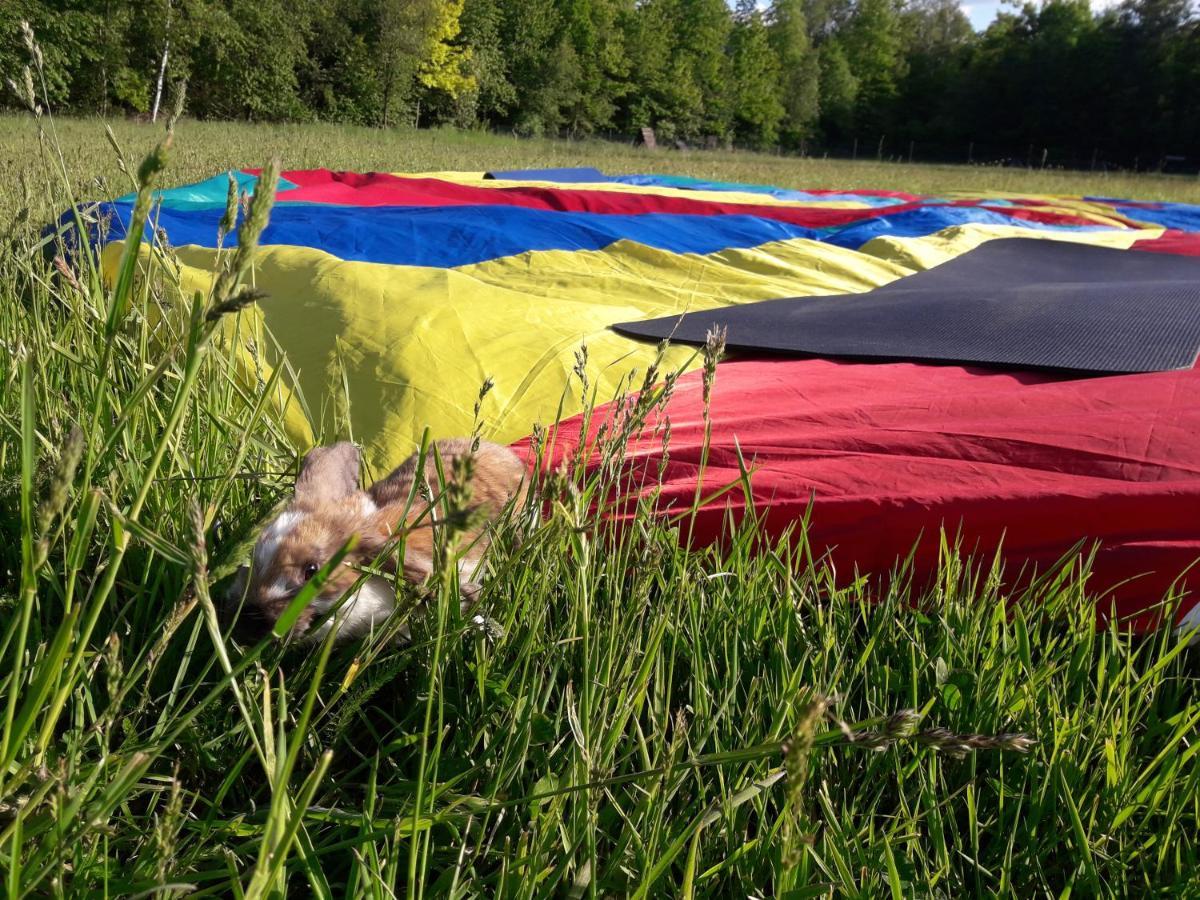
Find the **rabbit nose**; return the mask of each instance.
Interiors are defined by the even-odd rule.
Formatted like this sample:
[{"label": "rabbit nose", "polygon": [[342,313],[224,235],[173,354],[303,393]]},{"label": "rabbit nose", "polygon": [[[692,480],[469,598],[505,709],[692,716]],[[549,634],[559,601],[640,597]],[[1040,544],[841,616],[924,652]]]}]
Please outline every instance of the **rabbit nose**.
[{"label": "rabbit nose", "polygon": [[235,623],[234,634],[239,640],[256,642],[267,636],[271,631],[276,620],[259,607],[247,605],[242,610]]}]

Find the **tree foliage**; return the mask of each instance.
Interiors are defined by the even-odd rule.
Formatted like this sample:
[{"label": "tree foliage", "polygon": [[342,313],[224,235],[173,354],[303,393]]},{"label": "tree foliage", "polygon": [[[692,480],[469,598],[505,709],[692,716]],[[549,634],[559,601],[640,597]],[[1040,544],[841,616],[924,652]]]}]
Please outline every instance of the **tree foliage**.
[{"label": "tree foliage", "polygon": [[771,50],[778,61],[780,97],[783,105],[781,132],[785,142],[795,147],[814,135],[818,126],[819,113],[820,70],[819,55],[812,44],[805,0],[774,0],[767,14],[768,28]]},{"label": "tree foliage", "polygon": [[919,145],[925,155],[1039,157],[1045,152],[1062,162],[1102,158],[1146,165],[1177,154],[1200,164],[1200,20],[1190,0],[1131,0],[1098,14],[1083,0],[1054,0],[1007,7],[983,33],[974,33],[957,0],[741,0],[735,6],[725,0],[8,0],[0,5],[0,74],[19,78],[23,57],[18,23],[30,21],[45,52],[49,99],[60,108],[84,112],[144,114],[153,108],[160,67],[167,83],[187,79],[189,112],[200,117],[269,120],[316,119],[378,125],[455,123],[535,134],[635,134],[638,127],[653,126],[664,141],[733,141],[746,146],[843,151],[858,141],[871,152]]},{"label": "tree foliage", "polygon": [[762,15],[753,0],[740,0],[737,11],[737,20],[730,39],[730,52],[732,75],[732,94],[735,132],[744,142],[757,147],[770,147],[777,142],[780,125],[786,113],[780,98],[781,83],[779,58],[772,50],[769,34]]}]

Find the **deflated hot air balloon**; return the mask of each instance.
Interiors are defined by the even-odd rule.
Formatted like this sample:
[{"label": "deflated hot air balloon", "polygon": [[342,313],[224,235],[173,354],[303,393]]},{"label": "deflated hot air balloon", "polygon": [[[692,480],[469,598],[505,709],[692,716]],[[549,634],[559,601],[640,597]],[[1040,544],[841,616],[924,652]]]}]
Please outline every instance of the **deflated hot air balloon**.
[{"label": "deflated hot air balloon", "polygon": [[[295,398],[327,396],[334,373],[348,388],[356,434],[373,469],[383,472],[411,453],[427,426],[439,438],[471,431],[481,383],[495,382],[481,410],[483,436],[530,454],[530,432],[559,420],[552,457],[569,454],[579,441],[584,398],[571,378],[579,366],[599,402],[609,401],[657,358],[661,338],[672,338],[659,370],[685,370],[660,416],[671,420],[671,447],[664,465],[661,435],[633,437],[626,464],[657,491],[663,508],[691,506],[701,477],[707,494],[751,469],[752,504],[772,533],[782,533],[809,511],[808,539],[842,573],[885,573],[914,550],[914,575],[936,572],[941,529],[959,535],[964,549],[988,558],[999,549],[1012,576],[1046,569],[1082,540],[1099,546],[1089,582],[1101,623],[1114,614],[1141,630],[1160,624],[1154,607],[1173,586],[1184,592],[1200,552],[1200,207],[1093,197],[921,196],[896,192],[792,190],[652,175],[611,176],[579,169],[484,173],[364,174],[318,170],[284,172],[256,261],[255,284],[266,296],[237,325],[248,377],[262,378],[287,354],[279,401],[300,445],[312,442],[311,415]],[[162,192],[150,227],[175,250],[184,290],[204,289],[212,277],[229,176],[249,190],[258,173],[246,170]],[[716,369],[706,467],[699,473],[706,426],[697,348],[713,326],[724,327],[728,354]],[[114,265],[133,205],[131,197],[99,205],[107,265]],[[690,530],[694,542],[719,541],[737,492],[703,503]]]}]

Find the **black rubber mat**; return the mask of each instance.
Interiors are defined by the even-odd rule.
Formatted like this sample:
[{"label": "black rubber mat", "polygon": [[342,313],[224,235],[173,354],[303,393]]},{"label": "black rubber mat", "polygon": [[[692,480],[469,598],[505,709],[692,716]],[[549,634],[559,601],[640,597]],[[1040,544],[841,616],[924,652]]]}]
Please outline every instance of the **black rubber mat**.
[{"label": "black rubber mat", "polygon": [[996,239],[941,265],[862,294],[779,299],[612,326],[620,333],[640,338],[702,344],[711,326],[725,326],[729,349],[851,359],[924,361],[1108,373],[1150,372],[1193,367],[1200,349],[1200,258],[1104,248],[1053,240]]}]

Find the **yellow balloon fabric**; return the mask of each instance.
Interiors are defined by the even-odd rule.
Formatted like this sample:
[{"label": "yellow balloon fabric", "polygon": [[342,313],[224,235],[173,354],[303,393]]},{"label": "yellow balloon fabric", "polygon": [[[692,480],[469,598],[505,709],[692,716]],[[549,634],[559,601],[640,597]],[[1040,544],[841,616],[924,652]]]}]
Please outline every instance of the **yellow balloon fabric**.
[{"label": "yellow balloon fabric", "polygon": [[[583,410],[583,387],[572,374],[582,348],[586,346],[586,377],[598,403],[610,400],[654,361],[658,348],[614,333],[612,323],[792,295],[847,293],[868,290],[909,273],[893,263],[813,241],[793,240],[710,254],[674,254],[623,240],[601,251],[536,251],[451,269],[377,264],[342,260],[311,248],[270,246],[259,249],[254,284],[268,296],[239,317],[239,340],[256,342],[243,367],[256,378],[267,378],[282,349],[295,376],[286,380],[295,395],[280,401],[289,411],[288,428],[299,446],[306,446],[331,425],[331,417],[347,400],[354,433],[371,465],[382,471],[412,453],[427,426],[435,438],[469,433],[474,425],[474,406],[485,379],[495,382],[481,409],[484,437],[507,443],[527,435],[536,423],[547,425]],[[176,250],[184,294],[208,290],[217,255],[215,250],[185,246]],[[666,350],[663,370],[698,366],[694,348],[679,346]],[[104,259],[114,267],[120,245],[110,245]]]},{"label": "yellow balloon fabric", "polygon": [[[877,236],[856,251],[802,237],[710,253],[674,253],[624,239],[597,250],[535,250],[455,267],[384,264],[342,259],[320,249],[289,244],[262,246],[257,254],[252,278],[266,297],[227,325],[226,337],[236,342],[243,375],[250,384],[265,382],[276,367],[284,366],[277,400],[299,451],[317,441],[344,436],[349,422],[370,466],[381,472],[410,454],[427,428],[435,438],[469,433],[476,425],[475,408],[485,381],[494,385],[480,405],[479,419],[484,437],[508,443],[583,409],[586,389],[574,371],[586,372],[587,394],[600,404],[637,385],[658,352],[656,347],[618,335],[609,328],[615,323],[782,297],[862,292],[948,260],[994,238],[1019,236],[1121,247],[1162,234],[1162,228],[1133,228],[1110,206],[1060,198],[1037,198],[1047,209],[1083,217],[1107,227],[1089,231],[985,224],[956,225],[922,237]],[[174,248],[183,295],[208,291],[220,250],[191,245]],[[793,203],[748,193],[594,184],[580,188],[786,205]],[[693,368],[701,364],[693,347],[667,348],[661,370]],[[479,173],[440,173],[440,178],[489,187],[543,183],[484,181]],[[121,249],[120,242],[107,245],[102,259],[111,276]],[[865,204],[831,201],[823,206],[851,208]]]}]

